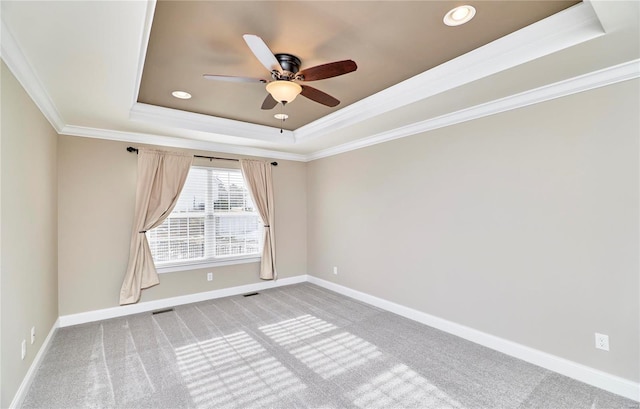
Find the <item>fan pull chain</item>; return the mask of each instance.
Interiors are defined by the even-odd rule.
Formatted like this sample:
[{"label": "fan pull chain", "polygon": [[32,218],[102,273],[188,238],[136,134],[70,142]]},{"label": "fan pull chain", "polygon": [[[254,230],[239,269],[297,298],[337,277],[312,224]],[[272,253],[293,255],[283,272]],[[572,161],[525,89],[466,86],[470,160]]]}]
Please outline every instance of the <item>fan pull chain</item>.
[{"label": "fan pull chain", "polygon": [[287,102],[282,102],[281,107],[281,113],[275,115],[275,117],[281,121],[280,133],[283,133],[284,122],[288,117],[288,115],[284,113],[284,107],[286,103]]}]

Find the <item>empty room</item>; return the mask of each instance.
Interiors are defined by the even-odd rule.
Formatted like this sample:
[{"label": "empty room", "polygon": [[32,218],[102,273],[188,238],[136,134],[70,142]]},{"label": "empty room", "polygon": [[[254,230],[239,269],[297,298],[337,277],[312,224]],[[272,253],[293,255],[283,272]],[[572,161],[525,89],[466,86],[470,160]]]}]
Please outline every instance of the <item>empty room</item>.
[{"label": "empty room", "polygon": [[467,1],[4,1],[0,2],[1,33],[0,248],[0,408],[515,408],[640,408],[640,2],[595,0]]}]

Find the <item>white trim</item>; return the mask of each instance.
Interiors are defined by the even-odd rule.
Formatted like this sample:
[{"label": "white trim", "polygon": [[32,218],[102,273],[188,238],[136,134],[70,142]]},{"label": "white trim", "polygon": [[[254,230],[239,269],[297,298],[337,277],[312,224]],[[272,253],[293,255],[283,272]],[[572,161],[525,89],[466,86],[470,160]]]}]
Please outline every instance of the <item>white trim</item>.
[{"label": "white trim", "polygon": [[267,281],[193,294],[145,302],[136,304],[62,316],[59,317],[35,359],[12,404],[21,403],[22,396],[27,388],[56,328],[80,324],[172,307],[180,305],[231,296],[304,282],[308,282],[402,316],[514,357],[585,383],[636,401],[640,401],[640,384],[524,345],[520,344],[453,322],[362,292],[310,275],[300,275],[271,281]]},{"label": "white trim", "polygon": [[209,260],[205,262],[186,264],[186,263],[162,266],[157,266],[156,269],[158,274],[162,274],[176,272],[187,271],[212,268],[231,265],[255,263],[262,261],[260,256],[252,256],[250,257],[235,258],[223,259],[219,259],[216,261]]},{"label": "white trim", "polygon": [[129,117],[133,120],[155,124],[160,124],[174,128],[205,132],[214,135],[231,136],[291,145],[296,142],[292,131],[284,130],[277,128],[207,115],[184,111],[141,103],[135,103],[131,109]]},{"label": "white trim", "polygon": [[59,321],[59,326],[64,327],[119,317],[192,303],[257,291],[294,284],[305,282],[308,280],[306,274],[292,277],[282,278],[272,281],[265,281],[239,286],[226,288],[204,292],[150,301],[142,302],[135,304],[109,308],[68,315],[60,316]]},{"label": "white trim", "polygon": [[155,14],[156,0],[147,0],[147,7],[140,42],[140,51],[138,59],[138,67],[136,77],[135,85],[133,90],[131,102],[132,106],[137,103],[138,97],[147,51],[153,20]]},{"label": "white trim", "polygon": [[24,55],[16,41],[4,22],[0,19],[0,55],[7,66],[30,97],[45,117],[56,131],[60,132],[65,123],[52,100],[33,69]]},{"label": "white trim", "polygon": [[449,90],[572,46],[582,43],[605,34],[591,4],[583,2],[499,39],[384,90],[295,130],[295,137],[298,142],[320,136],[332,131],[361,122],[367,119]]},{"label": "white trim", "polygon": [[130,111],[130,118],[134,120],[220,135],[227,135],[286,144],[292,144],[320,136],[399,108],[474,81],[606,34],[590,3],[583,2],[494,41],[488,44],[381,91],[297,129],[280,134],[277,128],[139,103],[135,103]]},{"label": "white trim", "polygon": [[37,353],[14,396],[9,408],[19,408],[22,404],[27,392],[42,361],[45,355],[49,349],[55,332],[59,327],[60,317],[55,322]]},{"label": "white trim", "polygon": [[[71,135],[146,144],[295,161],[307,162],[431,130],[440,128],[587,90],[638,77],[638,60],[594,72],[543,87],[395,129],[308,154],[301,154],[154,134],[100,129],[65,124],[63,119],[6,26],[2,21],[0,55],[37,106],[59,134]],[[358,102],[293,132],[287,131],[288,137],[297,140],[325,133],[398,107],[397,103],[403,103],[415,98],[422,99],[445,90],[438,87],[458,86],[481,72],[489,76],[491,69],[505,69],[533,58],[531,53],[540,55],[570,46],[604,34],[603,30],[590,2],[583,2],[537,23],[421,74],[404,82]],[[241,137],[265,139],[256,129],[273,128],[244,123]],[[148,0],[142,43],[150,28],[148,24],[155,9],[155,0]],[[189,120],[188,112],[176,118],[178,122]],[[228,133],[236,134],[235,129],[229,130],[227,120],[223,120]],[[461,75],[465,80],[453,80],[450,76]],[[138,65],[144,64],[142,49]],[[202,126],[208,126],[209,117]],[[214,122],[222,118],[212,118]]]},{"label": "white trim", "polygon": [[172,147],[220,152],[225,153],[306,162],[347,152],[405,137],[441,128],[554,99],[640,77],[640,59],[631,61],[513,95],[433,118],[411,124],[306,155],[210,142],[150,134],[129,132],[74,126],[66,126],[57,132],[62,134],[103,139]]},{"label": "white trim", "polygon": [[218,152],[222,153],[242,155],[284,160],[299,161],[306,161],[306,155],[248,147],[173,137],[151,134],[119,131],[113,130],[66,125],[59,132],[60,134],[101,139],[170,147]]},{"label": "white trim", "polygon": [[532,105],[628,80],[640,77],[640,58],[628,62],[534,89],[436,117],[397,128],[354,141],[315,152],[306,156],[306,160],[310,161],[334,155],[433,130]]},{"label": "white trim", "polygon": [[640,384],[595,369],[542,351],[538,350],[444,319],[380,298],[328,281],[312,276],[308,276],[308,282],[413,320],[503,353],[588,384],[636,401],[640,401]]},{"label": "white trim", "polygon": [[69,135],[163,146],[220,152],[225,153],[295,161],[307,162],[413,135],[465,122],[539,103],[606,86],[640,77],[640,58],[631,61],[523,92],[447,114],[408,125],[306,155],[255,148],[157,135],[72,126],[66,126],[58,133]]}]

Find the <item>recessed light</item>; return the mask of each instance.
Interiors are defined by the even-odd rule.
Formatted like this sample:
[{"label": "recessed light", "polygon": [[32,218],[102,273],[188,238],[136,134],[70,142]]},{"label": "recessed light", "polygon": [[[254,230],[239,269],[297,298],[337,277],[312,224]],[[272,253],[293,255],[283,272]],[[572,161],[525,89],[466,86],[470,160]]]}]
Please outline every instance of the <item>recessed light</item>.
[{"label": "recessed light", "polygon": [[172,94],[175,97],[181,99],[189,99],[193,96],[187,92],[183,91],[173,91]]},{"label": "recessed light", "polygon": [[279,114],[275,114],[274,117],[275,118],[279,120],[284,120],[288,119],[289,116],[287,114],[281,113],[277,113]]},{"label": "recessed light", "polygon": [[443,21],[446,25],[451,26],[456,26],[464,24],[471,20],[475,15],[476,11],[474,7],[469,5],[464,5],[455,8],[451,10],[444,16]]}]

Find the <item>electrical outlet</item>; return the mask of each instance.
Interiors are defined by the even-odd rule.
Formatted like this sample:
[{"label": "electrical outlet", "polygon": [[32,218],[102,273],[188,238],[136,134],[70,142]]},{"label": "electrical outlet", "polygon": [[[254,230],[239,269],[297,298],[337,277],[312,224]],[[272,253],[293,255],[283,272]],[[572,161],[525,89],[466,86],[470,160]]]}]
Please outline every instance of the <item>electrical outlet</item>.
[{"label": "electrical outlet", "polygon": [[607,351],[609,351],[609,339],[608,335],[603,334],[595,333],[595,346],[597,349],[601,349]]},{"label": "electrical outlet", "polygon": [[26,355],[26,348],[27,348],[26,344],[26,340],[23,339],[22,343],[21,344],[21,358],[23,361]]},{"label": "electrical outlet", "polygon": [[339,267],[335,266],[333,268],[333,274],[336,275],[338,274],[338,268]]},{"label": "electrical outlet", "polygon": [[210,272],[208,273],[207,274],[207,281],[212,281],[213,279],[213,274],[214,273]]},{"label": "electrical outlet", "polygon": [[34,344],[35,340],[36,333],[35,326],[31,328],[30,339],[31,344]]}]

